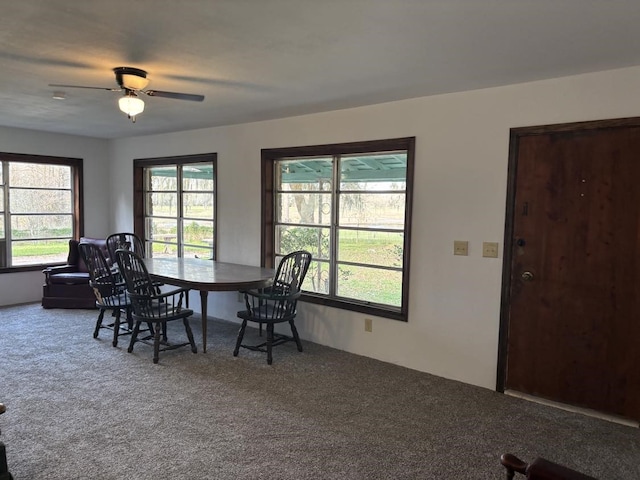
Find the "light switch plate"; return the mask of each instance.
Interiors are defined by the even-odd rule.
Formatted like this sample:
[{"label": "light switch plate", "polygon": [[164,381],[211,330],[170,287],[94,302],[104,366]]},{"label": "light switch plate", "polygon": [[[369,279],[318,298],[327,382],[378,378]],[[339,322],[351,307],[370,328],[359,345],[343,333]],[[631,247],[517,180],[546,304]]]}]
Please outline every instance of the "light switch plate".
[{"label": "light switch plate", "polygon": [[454,240],[454,255],[467,256],[468,256],[468,241],[466,241]]},{"label": "light switch plate", "polygon": [[498,246],[499,246],[498,242],[483,242],[483,257],[492,258],[497,258],[498,256]]}]

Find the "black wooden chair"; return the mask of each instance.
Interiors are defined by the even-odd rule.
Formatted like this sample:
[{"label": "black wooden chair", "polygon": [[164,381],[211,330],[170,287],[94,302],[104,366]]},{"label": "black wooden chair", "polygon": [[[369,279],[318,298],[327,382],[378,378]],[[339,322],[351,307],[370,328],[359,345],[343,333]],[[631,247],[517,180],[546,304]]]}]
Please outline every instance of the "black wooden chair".
[{"label": "black wooden chair", "polygon": [[[12,480],[13,478],[11,474],[8,470],[8,465],[6,457],[6,449],[4,443],[0,442],[0,480]],[[0,414],[3,414],[6,410],[4,404],[0,403]]]},{"label": "black wooden chair", "polygon": [[[93,289],[96,299],[96,307],[100,310],[94,331],[94,338],[98,337],[100,328],[113,329],[113,346],[116,347],[118,343],[118,336],[130,334],[133,324],[131,313],[131,303],[126,291],[124,280],[120,274],[112,268],[112,264],[107,261],[99,247],[92,243],[81,243],[78,247],[80,254],[88,269],[90,278],[89,284]],[[115,322],[104,325],[103,321],[106,310],[112,312]],[[121,319],[122,311],[125,315],[126,323],[122,324]]]},{"label": "black wooden chair", "polygon": [[[132,315],[134,322],[133,332],[128,350],[130,354],[139,336],[140,326],[143,322],[154,324],[154,340],[153,345],[154,351],[153,362],[158,363],[160,351],[164,351],[190,345],[193,353],[197,351],[192,331],[188,319],[193,314],[192,310],[182,306],[184,297],[188,289],[180,288],[165,292],[159,292],[151,278],[141,257],[133,251],[120,249],[115,252],[119,269],[125,280],[127,291],[132,303]],[[165,342],[162,349],[160,346],[160,331],[166,331],[166,322],[182,319],[189,342],[171,345]]]},{"label": "black wooden chair", "polygon": [[[238,356],[240,347],[256,351],[267,352],[267,364],[272,364],[272,347],[289,341],[294,340],[299,352],[303,351],[302,345],[294,321],[296,314],[297,301],[300,296],[303,282],[311,261],[311,254],[306,251],[296,251],[284,256],[278,267],[271,287],[258,291],[243,291],[246,309],[236,314],[242,321],[233,355]],[[266,342],[256,345],[247,345],[242,343],[248,321],[261,325],[266,323],[267,337]],[[274,333],[274,324],[288,322],[292,333],[292,337]]]}]

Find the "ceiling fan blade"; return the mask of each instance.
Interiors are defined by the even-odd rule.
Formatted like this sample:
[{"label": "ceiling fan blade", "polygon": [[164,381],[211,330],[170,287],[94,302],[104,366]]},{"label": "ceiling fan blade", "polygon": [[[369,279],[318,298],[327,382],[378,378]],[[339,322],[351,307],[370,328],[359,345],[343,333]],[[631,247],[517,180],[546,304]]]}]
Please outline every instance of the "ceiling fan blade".
[{"label": "ceiling fan blade", "polygon": [[123,89],[119,88],[98,87],[86,86],[73,85],[59,84],[49,84],[50,87],[72,88],[94,89],[98,90],[115,91],[120,91]]},{"label": "ceiling fan blade", "polygon": [[177,99],[182,100],[195,101],[200,102],[204,100],[204,95],[191,94],[183,93],[172,92],[153,90],[146,90],[142,92],[150,96],[155,96],[159,97]]}]

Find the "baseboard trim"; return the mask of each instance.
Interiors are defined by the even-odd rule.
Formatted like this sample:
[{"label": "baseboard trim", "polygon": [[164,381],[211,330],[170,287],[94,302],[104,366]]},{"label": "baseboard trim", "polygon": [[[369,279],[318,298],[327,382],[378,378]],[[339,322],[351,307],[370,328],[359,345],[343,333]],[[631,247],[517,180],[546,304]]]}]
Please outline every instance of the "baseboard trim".
[{"label": "baseboard trim", "polygon": [[556,408],[563,410],[581,414],[624,425],[636,428],[640,428],[640,423],[630,419],[593,410],[574,406],[541,398],[513,390],[505,390],[504,394],[514,397]]}]

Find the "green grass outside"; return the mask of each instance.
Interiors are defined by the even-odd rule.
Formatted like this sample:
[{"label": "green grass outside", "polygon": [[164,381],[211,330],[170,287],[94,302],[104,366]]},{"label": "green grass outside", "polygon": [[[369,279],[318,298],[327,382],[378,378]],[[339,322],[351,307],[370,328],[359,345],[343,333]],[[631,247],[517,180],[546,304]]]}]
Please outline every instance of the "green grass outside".
[{"label": "green grass outside", "polygon": [[12,247],[12,255],[15,257],[40,256],[62,254],[66,255],[68,253],[69,245],[68,240],[64,239],[59,242],[52,243],[51,241],[43,242],[32,242],[24,243],[22,242],[14,243]]},{"label": "green grass outside", "polygon": [[[341,296],[372,301],[378,303],[399,306],[401,302],[401,286],[400,275],[395,272],[384,270],[373,270],[344,266],[339,281],[339,289]],[[388,237],[381,238],[369,237],[365,239],[353,232],[343,232],[340,244],[341,258],[358,263],[378,265],[400,266],[401,259],[398,254],[401,243],[397,241],[390,243]],[[61,259],[65,258],[68,252],[68,240],[59,241],[27,242],[18,242],[13,245],[12,253],[13,257],[38,257],[59,255]],[[208,251],[204,249],[186,248],[188,254],[201,256]],[[162,244],[154,244],[154,254],[168,253]],[[173,246],[168,246],[169,253],[175,250]],[[209,247],[203,241],[202,247]],[[307,245],[300,248],[309,248]]]}]

